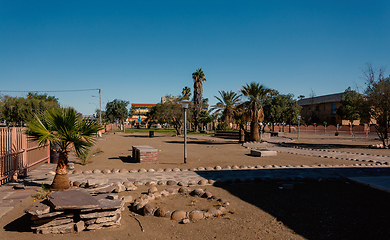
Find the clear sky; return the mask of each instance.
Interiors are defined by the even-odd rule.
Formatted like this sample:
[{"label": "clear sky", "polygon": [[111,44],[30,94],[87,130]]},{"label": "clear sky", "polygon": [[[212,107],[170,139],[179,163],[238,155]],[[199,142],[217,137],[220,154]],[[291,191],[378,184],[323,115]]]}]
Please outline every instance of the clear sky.
[{"label": "clear sky", "polygon": [[[214,0],[178,1],[163,0],[135,1],[82,1],[58,0],[37,1],[0,0],[0,91],[22,91],[102,89],[103,106],[116,98],[135,103],[158,103],[161,97],[167,95],[179,96],[184,86],[194,87],[191,74],[201,66],[208,80],[204,84],[204,97],[209,98],[211,105],[216,103],[215,97],[219,90],[237,91],[246,83],[259,82],[284,94],[288,93],[309,96],[313,90],[317,96],[345,91],[348,86],[364,88],[362,70],[368,61],[375,66],[387,66],[390,61],[390,1],[329,0],[243,1]],[[84,114],[93,114],[98,104],[97,91],[75,92],[47,92],[59,98],[62,106],[73,106]],[[15,96],[23,96],[27,93],[0,92]]]}]

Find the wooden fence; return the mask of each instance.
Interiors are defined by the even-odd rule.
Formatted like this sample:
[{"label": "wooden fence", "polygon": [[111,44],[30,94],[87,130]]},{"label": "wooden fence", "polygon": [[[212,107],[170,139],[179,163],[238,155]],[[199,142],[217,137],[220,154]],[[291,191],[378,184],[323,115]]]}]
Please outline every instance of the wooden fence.
[{"label": "wooden fence", "polygon": [[20,174],[27,175],[27,172],[45,162],[50,162],[50,145],[48,142],[44,147],[39,147],[37,142],[31,140],[25,133],[25,128],[15,127],[9,128],[5,127],[0,129],[0,184],[3,184],[9,181],[15,174],[19,175]]}]

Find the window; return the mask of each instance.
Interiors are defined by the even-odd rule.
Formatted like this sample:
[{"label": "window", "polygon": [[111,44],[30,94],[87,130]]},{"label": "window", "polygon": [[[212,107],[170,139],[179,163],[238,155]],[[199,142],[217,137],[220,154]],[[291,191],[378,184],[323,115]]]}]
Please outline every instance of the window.
[{"label": "window", "polygon": [[336,108],[337,110],[336,105],[334,102],[332,105],[331,114],[331,115],[335,115],[336,113]]}]

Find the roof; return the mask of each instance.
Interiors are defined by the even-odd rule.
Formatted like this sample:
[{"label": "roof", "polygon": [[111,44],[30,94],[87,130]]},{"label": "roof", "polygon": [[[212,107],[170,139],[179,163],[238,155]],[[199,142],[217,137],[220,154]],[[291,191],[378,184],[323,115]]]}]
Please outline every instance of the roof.
[{"label": "roof", "polygon": [[303,106],[308,105],[325,103],[336,102],[340,102],[342,97],[343,93],[338,93],[334,94],[326,95],[316,97],[304,98],[305,99],[298,100],[298,105]]},{"label": "roof", "polygon": [[133,106],[154,106],[157,104],[130,104]]}]

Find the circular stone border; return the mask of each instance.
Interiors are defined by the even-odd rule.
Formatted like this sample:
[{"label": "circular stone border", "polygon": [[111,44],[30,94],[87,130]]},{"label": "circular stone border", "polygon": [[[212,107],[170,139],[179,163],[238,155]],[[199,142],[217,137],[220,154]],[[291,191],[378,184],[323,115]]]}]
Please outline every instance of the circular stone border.
[{"label": "circular stone border", "polygon": [[[164,217],[184,224],[198,221],[204,219],[214,218],[224,216],[228,213],[234,213],[227,210],[230,203],[221,198],[214,196],[211,192],[198,188],[192,190],[186,187],[176,188],[167,188],[159,192],[156,187],[152,187],[148,189],[148,194],[143,194],[139,197],[135,199],[131,205],[131,210],[144,216],[149,216]],[[161,206],[153,208],[149,203],[151,201],[162,198],[162,197],[171,196],[171,195],[178,196],[191,196],[198,197],[211,200],[215,200],[219,207],[212,207],[206,211],[198,210],[193,210],[188,212],[183,210],[178,209],[174,210],[168,210]]]}]

